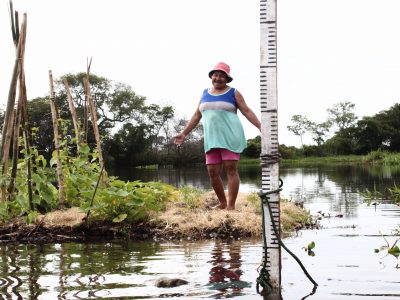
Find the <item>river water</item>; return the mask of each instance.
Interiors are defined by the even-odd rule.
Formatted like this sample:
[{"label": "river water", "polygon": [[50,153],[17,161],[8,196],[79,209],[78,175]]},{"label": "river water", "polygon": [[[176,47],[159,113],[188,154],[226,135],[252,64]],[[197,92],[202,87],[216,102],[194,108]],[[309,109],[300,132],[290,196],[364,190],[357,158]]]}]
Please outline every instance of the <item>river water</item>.
[{"label": "river water", "polygon": [[[73,243],[41,245],[0,244],[0,299],[204,299],[264,299],[256,291],[257,270],[262,260],[262,240],[196,241],[188,240],[176,242],[145,242],[117,241],[85,244]],[[283,240],[286,246],[298,256],[318,286],[312,295],[313,286],[294,259],[282,249],[282,298],[286,300],[299,299],[317,299],[321,300],[338,299],[400,299],[400,263],[398,258],[388,253],[384,246],[392,246],[400,237],[394,234],[400,223],[400,207],[378,200],[369,206],[359,192],[391,186],[400,180],[400,173],[395,168],[370,168],[342,166],[315,166],[305,168],[287,167],[281,169],[281,177],[284,183],[281,196],[294,201],[304,202],[304,206],[314,215],[321,216],[321,230],[302,230]],[[120,174],[124,179],[159,180],[178,186],[191,185],[209,189],[207,174],[203,168],[182,170],[134,170]],[[241,167],[241,192],[258,191],[260,174],[259,167]],[[155,287],[156,280],[162,278],[183,278],[188,284],[170,288]],[[312,252],[305,251],[305,247],[312,242],[316,244]]]}]

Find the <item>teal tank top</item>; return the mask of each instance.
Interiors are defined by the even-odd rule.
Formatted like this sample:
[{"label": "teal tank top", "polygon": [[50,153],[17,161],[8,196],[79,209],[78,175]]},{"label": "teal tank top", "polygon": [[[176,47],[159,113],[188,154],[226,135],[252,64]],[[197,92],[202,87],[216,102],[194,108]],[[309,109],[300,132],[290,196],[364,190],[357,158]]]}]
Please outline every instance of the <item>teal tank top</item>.
[{"label": "teal tank top", "polygon": [[214,95],[209,93],[209,89],[205,89],[202,95],[199,109],[202,114],[202,119],[204,134],[204,148],[206,152],[214,148],[222,148],[227,149],[233,152],[240,153],[247,147],[243,128],[238,116],[237,115],[237,107],[234,88],[231,88],[223,94],[219,95]]}]

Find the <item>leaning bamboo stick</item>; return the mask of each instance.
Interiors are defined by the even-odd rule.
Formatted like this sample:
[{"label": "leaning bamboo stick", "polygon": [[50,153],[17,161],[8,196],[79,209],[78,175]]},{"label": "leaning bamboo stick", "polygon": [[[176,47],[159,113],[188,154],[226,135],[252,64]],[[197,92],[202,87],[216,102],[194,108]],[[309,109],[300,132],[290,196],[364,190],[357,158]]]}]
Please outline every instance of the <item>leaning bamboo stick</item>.
[{"label": "leaning bamboo stick", "polygon": [[[1,193],[1,197],[3,201],[6,201],[6,197],[7,193],[6,189],[7,185],[8,165],[9,161],[9,154],[11,142],[12,131],[13,127],[12,126],[8,126],[6,135],[5,136],[6,141],[4,144],[3,152],[4,150],[2,165],[2,177]],[[16,111],[12,110],[9,116],[9,122],[12,123],[14,122],[14,118],[15,112]]]},{"label": "leaning bamboo stick", "polygon": [[17,174],[17,168],[19,152],[19,138],[22,109],[23,97],[22,76],[23,78],[23,61],[21,60],[22,67],[19,76],[19,95],[17,103],[16,116],[14,119],[13,134],[12,168],[11,172],[11,176],[8,189],[8,200],[13,202],[15,191],[15,182]]},{"label": "leaning bamboo stick", "polygon": [[[9,193],[8,198],[10,201],[14,200],[15,188],[15,183],[17,172],[17,168],[19,152],[19,138],[22,109],[22,105],[24,96],[25,81],[24,66],[25,48],[26,40],[26,15],[24,15],[24,22],[25,29],[20,33],[22,46],[19,50],[19,72],[18,76],[19,82],[19,98],[18,96],[16,115],[14,119],[13,134],[13,143],[12,147],[13,151],[12,160],[12,165],[11,176],[8,191]],[[18,23],[18,15],[16,14],[17,29],[19,30]]]},{"label": "leaning bamboo stick", "polygon": [[0,152],[2,163],[2,178],[1,193],[2,201],[6,201],[6,184],[8,164],[9,154],[12,132],[12,128],[14,121],[14,110],[18,77],[21,70],[23,57],[25,50],[25,45],[27,22],[27,16],[28,15],[24,14],[18,41],[16,52],[16,58],[9,90],[7,105],[3,124],[1,145]]},{"label": "leaning bamboo stick", "polygon": [[23,92],[22,113],[22,123],[23,135],[25,151],[25,155],[27,162],[27,170],[26,168],[27,176],[28,196],[30,208],[32,210],[34,209],[33,202],[33,197],[32,184],[31,177],[32,179],[31,170],[31,158],[29,138],[30,136],[30,132],[28,120],[28,105],[24,71],[21,83],[22,88]]},{"label": "leaning bamboo stick", "polygon": [[54,136],[55,149],[56,153],[57,173],[58,182],[59,202],[59,207],[62,208],[64,207],[65,198],[64,193],[64,184],[62,168],[61,160],[60,155],[60,145],[59,140],[58,121],[55,100],[54,83],[51,70],[49,70],[50,90],[50,105],[51,109],[53,126]]},{"label": "leaning bamboo stick", "polygon": [[77,119],[77,115],[75,107],[73,101],[70,89],[68,83],[66,79],[64,79],[64,84],[67,94],[67,96],[69,107],[72,117],[74,128],[75,133],[78,152],[79,152],[79,145],[81,141],[80,131],[79,126]]},{"label": "leaning bamboo stick", "polygon": [[88,102],[89,112],[90,112],[92,124],[96,141],[98,151],[100,168],[103,168],[104,162],[102,152],[100,137],[99,131],[97,123],[97,114],[93,100],[90,88],[90,85],[87,77],[84,77],[83,80],[84,84],[84,88],[87,96]]}]

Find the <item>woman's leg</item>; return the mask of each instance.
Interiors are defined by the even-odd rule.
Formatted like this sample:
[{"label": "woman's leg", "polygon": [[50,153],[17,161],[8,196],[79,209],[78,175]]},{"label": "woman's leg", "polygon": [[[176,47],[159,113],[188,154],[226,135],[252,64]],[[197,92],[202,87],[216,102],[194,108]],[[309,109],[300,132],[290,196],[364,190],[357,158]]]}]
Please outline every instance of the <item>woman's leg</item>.
[{"label": "woman's leg", "polygon": [[222,180],[220,176],[221,172],[222,165],[220,164],[209,164],[211,165],[207,165],[207,168],[210,179],[211,184],[218,198],[220,203],[216,208],[225,209],[227,206],[227,202],[224,190],[224,188]]},{"label": "woman's leg", "polygon": [[227,176],[228,180],[228,196],[227,209],[231,210],[235,209],[235,205],[239,189],[240,181],[240,180],[237,167],[238,165],[238,161],[234,160],[226,160],[228,161],[223,161]]}]

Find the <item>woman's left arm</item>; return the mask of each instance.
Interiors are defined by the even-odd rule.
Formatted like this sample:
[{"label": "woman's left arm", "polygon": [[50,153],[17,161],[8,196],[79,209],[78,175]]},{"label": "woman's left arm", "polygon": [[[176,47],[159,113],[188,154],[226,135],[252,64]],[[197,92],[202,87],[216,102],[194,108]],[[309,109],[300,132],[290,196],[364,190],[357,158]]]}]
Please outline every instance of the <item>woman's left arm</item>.
[{"label": "woman's left arm", "polygon": [[261,130],[261,123],[258,118],[255,114],[247,105],[242,95],[239,91],[235,90],[235,94],[236,102],[238,108],[241,112],[249,121],[250,122],[260,130]]}]

